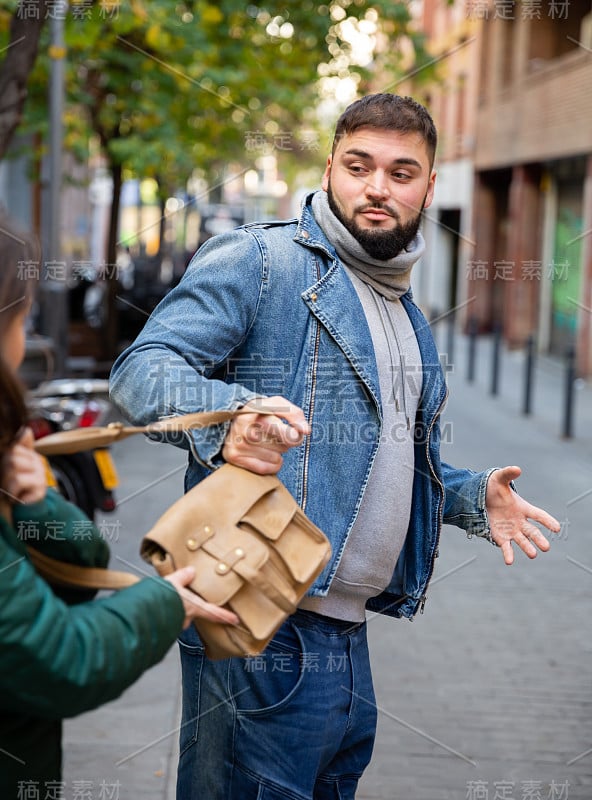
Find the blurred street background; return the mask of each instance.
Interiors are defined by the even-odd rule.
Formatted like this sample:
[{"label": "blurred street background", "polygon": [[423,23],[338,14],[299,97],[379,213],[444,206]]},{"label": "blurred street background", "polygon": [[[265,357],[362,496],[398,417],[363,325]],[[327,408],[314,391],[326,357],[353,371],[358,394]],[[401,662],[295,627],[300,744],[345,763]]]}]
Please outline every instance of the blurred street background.
[{"label": "blurred street background", "polygon": [[[525,469],[518,490],[563,522],[550,553],[506,568],[495,548],[446,528],[425,612],[411,624],[375,618],[370,623],[380,726],[373,762],[360,788],[360,800],[588,800],[592,797],[591,656],[592,343],[592,3],[581,0],[441,0],[342,0],[257,3],[149,0],[0,0],[0,204],[42,243],[40,259],[18,265],[23,275],[39,281],[21,376],[30,390],[36,435],[110,419],[105,380],[116,355],[137,335],[153,308],[181,278],[193,254],[209,237],[248,221],[296,216],[304,194],[319,187],[337,116],[362,94],[381,91],[412,95],[429,108],[439,132],[435,200],[422,220],[427,253],[413,271],[413,295],[431,322],[452,394],[442,428],[444,458],[474,468],[517,463]],[[172,799],[180,683],[175,650],[118,701],[65,725],[67,800]],[[140,537],[182,490],[183,453],[134,438],[101,453],[51,464],[59,489],[93,515],[112,547],[114,568],[143,568],[137,553]]]},{"label": "blurred street background", "polygon": [[[449,373],[451,396],[445,415],[443,456],[453,464],[478,469],[517,463],[524,470],[517,487],[523,496],[552,513],[562,524],[561,533],[551,537],[552,549],[531,562],[518,552],[513,566],[505,566],[498,550],[484,541],[467,539],[463,531],[445,525],[438,560],[424,612],[411,622],[373,616],[368,624],[379,717],[378,735],[373,760],[359,787],[360,800],[590,800],[592,789],[592,646],[589,634],[592,579],[592,424],[581,441],[560,439],[543,417],[524,417],[517,408],[508,380],[508,392],[498,399],[490,397],[486,384],[466,382],[461,359]],[[65,786],[68,800],[76,798],[75,789],[88,791],[85,800],[114,799],[173,800],[179,723],[180,669],[175,647],[164,660],[115,702],[65,723]],[[151,573],[138,556],[140,538],[182,490],[185,454],[172,447],[134,438],[112,447],[121,478],[118,510],[96,519],[112,547],[112,568]],[[583,387],[578,399],[592,413],[592,390]],[[541,391],[553,392],[553,381],[538,374]]]},{"label": "blurred street background", "polygon": [[195,250],[209,237],[249,220],[295,216],[305,193],[318,187],[338,115],[355,97],[380,90],[412,95],[429,107],[439,131],[437,195],[422,224],[428,251],[412,277],[415,297],[431,319],[444,321],[452,331],[498,337],[512,351],[527,348],[572,363],[575,376],[588,380],[592,374],[592,5],[589,0],[479,1],[332,0],[326,4],[300,3],[179,2],[173,7],[165,0],[76,0],[0,0],[0,202],[42,241],[42,258],[21,268],[39,279],[38,305],[32,317],[27,379],[68,376],[105,377],[115,355],[138,333],[155,304],[179,280]]}]

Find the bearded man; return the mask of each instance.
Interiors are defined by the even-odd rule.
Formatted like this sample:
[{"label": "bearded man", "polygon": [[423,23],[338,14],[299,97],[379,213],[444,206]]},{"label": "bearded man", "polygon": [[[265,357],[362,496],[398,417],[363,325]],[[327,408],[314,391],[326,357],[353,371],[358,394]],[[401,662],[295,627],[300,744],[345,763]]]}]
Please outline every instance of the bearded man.
[{"label": "bearded man", "polygon": [[512,562],[514,544],[532,558],[550,545],[531,519],[559,531],[557,520],[523,500],[509,485],[520,471],[514,466],[477,473],[441,463],[439,418],[446,396],[445,381],[428,323],[411,297],[410,272],[425,248],[419,228],[422,210],[432,203],[436,177],[433,166],[438,136],[428,111],[412,99],[385,93],[367,96],[351,105],[340,117],[320,190],[306,197],[299,220],[252,223],[208,240],[194,257],[183,279],[158,306],[138,338],[116,361],[112,375],[112,399],[135,424],[146,424],[163,415],[246,407],[253,411],[215,428],[190,432],[186,489],[226,461],[261,474],[277,473],[313,522],[323,530],[332,544],[332,557],[300,605],[259,658],[208,661],[196,631],[188,629],[180,639],[183,680],[183,708],[180,732],[178,800],[351,800],[372,752],[377,721],[366,637],[366,611],[411,618],[425,602],[443,521],[499,545],[506,564]]}]

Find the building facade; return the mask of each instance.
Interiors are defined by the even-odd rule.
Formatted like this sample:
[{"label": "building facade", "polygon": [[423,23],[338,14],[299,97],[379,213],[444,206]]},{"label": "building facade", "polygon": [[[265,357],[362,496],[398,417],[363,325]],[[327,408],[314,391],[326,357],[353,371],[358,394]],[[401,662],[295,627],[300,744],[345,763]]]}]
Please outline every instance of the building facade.
[{"label": "building facade", "polygon": [[414,272],[414,294],[433,321],[438,319],[438,324],[454,323],[457,318],[464,318],[473,301],[461,267],[473,257],[474,242],[472,237],[475,133],[478,83],[473,79],[479,69],[480,39],[480,23],[468,17],[464,2],[450,4],[427,0],[422,5],[418,24],[425,33],[432,60],[429,67],[435,71],[434,79],[427,82],[421,74],[413,87],[409,86],[409,92],[423,102],[430,111],[438,130],[439,141],[435,164],[437,179],[434,200],[424,214],[423,231],[427,246],[420,268]]},{"label": "building facade", "polygon": [[470,324],[483,334],[500,328],[509,347],[522,347],[530,336],[535,338],[539,351],[561,356],[574,347],[579,375],[592,376],[592,3],[579,0],[534,0],[519,2],[493,0],[446,3],[424,0],[417,12],[418,25],[425,31],[436,72],[434,80],[405,84],[405,89],[426,104],[435,119],[440,139],[436,162],[438,176],[434,202],[425,215],[423,230],[429,248],[413,280],[417,298],[432,318],[455,317],[466,330]]},{"label": "building facade", "polygon": [[579,373],[589,377],[592,373],[592,3],[573,0],[563,3],[503,3],[486,4],[479,10],[481,34],[474,153],[473,236],[475,247],[466,271],[467,292],[476,298],[471,312],[480,330],[487,331],[499,325],[509,346],[522,346],[530,335],[535,337],[539,350],[561,356],[570,348],[575,348]]}]

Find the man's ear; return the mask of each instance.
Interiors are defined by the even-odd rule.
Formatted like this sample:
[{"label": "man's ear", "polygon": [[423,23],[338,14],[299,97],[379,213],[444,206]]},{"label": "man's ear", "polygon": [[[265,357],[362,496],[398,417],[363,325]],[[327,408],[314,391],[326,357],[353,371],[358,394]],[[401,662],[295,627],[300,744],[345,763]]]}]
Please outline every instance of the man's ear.
[{"label": "man's ear", "polygon": [[324,191],[328,190],[331,168],[332,161],[332,157],[330,154],[327,159],[327,163],[326,168],[321,181],[321,186]]},{"label": "man's ear", "polygon": [[437,174],[435,170],[432,170],[429,180],[428,186],[426,194],[426,199],[424,204],[424,208],[429,208],[432,202],[434,194],[435,184]]}]

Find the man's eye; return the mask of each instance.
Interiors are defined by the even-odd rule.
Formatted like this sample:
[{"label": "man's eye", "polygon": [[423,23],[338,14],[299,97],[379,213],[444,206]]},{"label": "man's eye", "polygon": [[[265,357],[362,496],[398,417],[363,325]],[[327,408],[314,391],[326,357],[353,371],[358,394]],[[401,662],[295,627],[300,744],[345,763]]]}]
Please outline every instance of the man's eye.
[{"label": "man's eye", "polygon": [[393,177],[398,180],[409,180],[411,176],[409,174],[400,172],[395,172],[394,174],[393,172]]},{"label": "man's eye", "polygon": [[366,171],[364,166],[359,165],[350,165],[349,168],[350,172],[354,173],[355,174],[360,174]]}]

